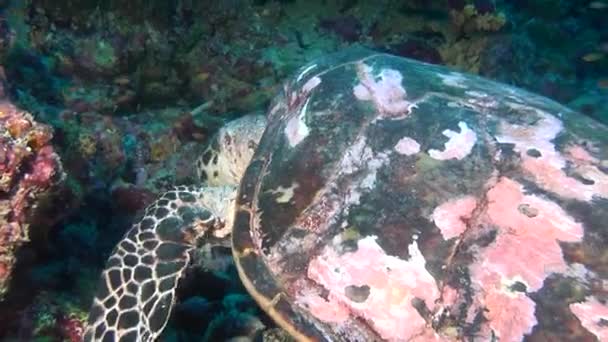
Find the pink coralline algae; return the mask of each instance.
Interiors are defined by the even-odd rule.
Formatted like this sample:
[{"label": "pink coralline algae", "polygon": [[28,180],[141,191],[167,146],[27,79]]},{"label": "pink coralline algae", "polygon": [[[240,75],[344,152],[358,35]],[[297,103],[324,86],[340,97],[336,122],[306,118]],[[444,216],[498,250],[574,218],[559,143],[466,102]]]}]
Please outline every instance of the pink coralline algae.
[{"label": "pink coralline algae", "polygon": [[436,225],[441,231],[443,237],[447,240],[458,236],[463,233],[466,229],[465,221],[469,219],[477,204],[476,198],[472,196],[467,196],[451,201],[447,202],[439,206],[433,211],[432,218]]},{"label": "pink coralline algae", "polygon": [[440,160],[446,160],[455,158],[459,160],[467,156],[471,151],[477,141],[477,137],[474,131],[468,128],[465,122],[460,122],[458,125],[460,129],[460,132],[456,132],[448,129],[443,131],[443,135],[450,139],[444,144],[444,150],[442,151],[432,149],[429,150],[429,154],[432,158]]},{"label": "pink coralline algae", "polygon": [[582,164],[585,163],[597,163],[598,159],[592,156],[586,149],[579,145],[570,145],[566,150],[566,151],[571,158],[570,159]]},{"label": "pink coralline algae", "polygon": [[594,299],[591,299],[582,303],[575,303],[570,305],[570,309],[581,322],[582,325],[597,337],[599,341],[608,341],[608,327],[605,323],[608,319],[608,305],[600,302]]},{"label": "pink coralline algae", "polygon": [[355,86],[353,90],[356,98],[363,101],[373,101],[379,112],[387,117],[395,119],[401,118],[408,115],[416,105],[406,100],[406,91],[401,84],[403,77],[398,71],[390,69],[383,69],[378,76],[378,82],[372,73],[372,67],[362,63],[357,66],[357,72],[361,83]]},{"label": "pink coralline algae", "polygon": [[[525,193],[522,185],[511,179],[503,177],[490,187],[484,200],[468,196],[449,201],[437,207],[431,216],[446,239],[458,236],[462,239],[476,236],[489,227],[496,229],[496,237],[490,245],[476,250],[474,263],[469,266],[472,284],[477,293],[473,299],[475,304],[470,312],[470,316],[482,310],[488,321],[485,334],[490,334],[488,328],[500,337],[500,341],[518,341],[536,325],[535,304],[525,293],[514,289],[524,285],[526,292],[535,292],[541,288],[545,279],[553,272],[565,272],[567,268],[559,243],[581,241],[584,228],[556,204],[540,196]],[[478,222],[474,227],[467,230],[468,222]]]},{"label": "pink coralline algae", "polygon": [[[496,239],[483,253],[482,266],[498,272],[506,279],[515,279],[520,278],[526,285],[529,291],[535,291],[541,288],[544,279],[552,272],[564,272],[567,266],[563,260],[559,242],[571,242],[580,241],[583,235],[583,227],[571,217],[557,204],[538,196],[525,194],[523,186],[516,182],[507,178],[502,178],[488,193],[488,205],[487,210],[488,220],[500,229]],[[540,250],[537,246],[544,246]]]},{"label": "pink coralline algae", "polygon": [[[597,165],[598,161],[593,158],[582,146],[574,146],[569,148],[570,153],[564,154],[557,150],[552,140],[556,138],[563,128],[561,121],[553,116],[537,110],[540,119],[534,126],[520,126],[503,122],[500,128],[500,134],[496,137],[499,142],[516,144],[514,150],[522,155],[522,166],[534,179],[542,187],[546,190],[567,198],[571,198],[590,202],[594,197],[608,198],[608,175],[600,171]],[[565,170],[568,162],[572,162],[575,166],[573,171],[590,182],[584,182],[568,175]],[[516,109],[520,105],[510,104]]]},{"label": "pink coralline algae", "polygon": [[[53,191],[57,190],[63,179],[64,175],[59,158],[50,144],[52,133],[50,128],[35,121],[31,115],[18,109],[12,104],[6,100],[0,100],[0,296],[4,293],[8,284],[15,261],[15,254],[18,249],[29,237],[30,222],[39,222],[36,209],[41,206],[43,201],[51,201]],[[36,229],[44,229],[37,225]]]},{"label": "pink coralline algae", "polygon": [[298,291],[297,300],[298,304],[305,306],[316,317],[324,321],[339,324],[346,323],[349,318],[350,314],[348,307],[339,302],[339,300],[333,295],[327,296],[327,298],[323,298],[319,293],[311,291],[305,286],[301,286],[305,289]]},{"label": "pink coralline algae", "polygon": [[421,299],[427,307],[432,307],[439,296],[437,285],[433,277],[425,268],[426,263],[415,242],[409,246],[410,259],[406,261],[386,254],[378,244],[373,236],[358,240],[358,249],[354,252],[340,254],[330,246],[318,257],[311,262],[308,271],[309,278],[320,284],[329,291],[329,297],[333,304],[324,306],[318,304],[310,313],[323,319],[336,304],[348,307],[350,311],[368,322],[385,340],[396,341],[415,339],[424,333],[426,337],[436,336],[426,328],[426,322],[412,304],[412,300]]},{"label": "pink coralline algae", "polygon": [[413,139],[408,137],[403,137],[405,138],[400,139],[394,148],[397,153],[408,156],[413,155],[419,152],[420,150],[420,144]]}]

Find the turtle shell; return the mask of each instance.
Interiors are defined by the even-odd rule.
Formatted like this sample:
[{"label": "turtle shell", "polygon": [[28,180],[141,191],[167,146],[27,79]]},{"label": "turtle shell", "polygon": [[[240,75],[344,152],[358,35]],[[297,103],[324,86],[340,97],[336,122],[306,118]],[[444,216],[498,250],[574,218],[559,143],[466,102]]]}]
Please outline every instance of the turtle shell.
[{"label": "turtle shell", "polygon": [[398,341],[490,340],[511,341],[588,341],[608,339],[608,228],[608,128],[549,99],[513,87],[438,66],[384,54],[353,50],[316,61],[302,68],[284,87],[269,110],[269,124],[240,185],[233,234],[233,251],[242,281],[265,311],[299,340]]}]

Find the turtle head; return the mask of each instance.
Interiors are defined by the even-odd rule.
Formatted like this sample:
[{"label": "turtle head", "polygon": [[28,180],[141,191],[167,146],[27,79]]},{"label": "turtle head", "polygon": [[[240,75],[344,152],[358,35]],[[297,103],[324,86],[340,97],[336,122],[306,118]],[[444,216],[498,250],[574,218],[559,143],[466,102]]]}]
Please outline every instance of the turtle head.
[{"label": "turtle head", "polygon": [[234,186],[238,185],[255,151],[266,126],[266,118],[261,115],[251,114],[229,122],[223,127],[219,131],[212,139],[211,144],[207,147],[202,155],[196,162],[196,169],[200,180],[208,186],[220,186],[229,185]]}]

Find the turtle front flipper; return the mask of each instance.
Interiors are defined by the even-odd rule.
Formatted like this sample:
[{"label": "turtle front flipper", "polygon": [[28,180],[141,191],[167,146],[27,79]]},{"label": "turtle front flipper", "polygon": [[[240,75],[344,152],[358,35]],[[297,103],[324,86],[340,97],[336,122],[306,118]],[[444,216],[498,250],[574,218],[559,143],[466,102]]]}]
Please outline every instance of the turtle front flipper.
[{"label": "turtle front flipper", "polygon": [[141,220],[132,227],[114,249],[103,272],[89,315],[84,341],[154,341],[164,329],[175,301],[175,291],[178,283],[190,261],[190,253],[199,237],[210,235],[221,236],[225,234],[217,234],[227,225],[231,226],[230,212],[234,203],[235,191],[234,187],[191,188],[182,186],[166,193],[147,208]]}]

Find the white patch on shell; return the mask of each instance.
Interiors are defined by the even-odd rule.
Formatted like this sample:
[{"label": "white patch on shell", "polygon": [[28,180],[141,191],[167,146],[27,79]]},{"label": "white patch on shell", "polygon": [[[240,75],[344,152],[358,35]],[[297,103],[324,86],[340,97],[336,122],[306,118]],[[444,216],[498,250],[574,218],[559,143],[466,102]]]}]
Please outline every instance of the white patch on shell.
[{"label": "white patch on shell", "polygon": [[359,203],[362,189],[374,189],[377,172],[384,164],[388,162],[388,154],[385,152],[380,152],[375,155],[371,148],[367,146],[365,137],[360,137],[346,150],[344,156],[341,161],[340,169],[342,174],[347,175],[352,174],[360,170],[365,169],[366,175],[357,186],[350,191],[347,197],[347,204],[350,205]]},{"label": "white patch on shell", "polygon": [[488,97],[489,96],[485,93],[473,90],[468,90],[470,91],[465,91],[465,95],[466,94],[473,97],[482,98]]},{"label": "white patch on shell", "polygon": [[321,79],[317,76],[315,76],[307,81],[302,87],[302,89],[305,93],[309,93],[321,83]]},{"label": "white patch on shell", "polygon": [[388,155],[383,152],[379,152],[375,157],[368,161],[367,165],[368,169],[368,173],[365,178],[361,182],[359,187],[363,189],[373,189],[376,179],[377,172],[384,164],[388,162]]},{"label": "white patch on shell", "polygon": [[489,108],[495,108],[498,106],[498,102],[493,98],[487,94],[479,91],[471,90],[464,93],[472,97],[465,100],[474,107]]},{"label": "white patch on shell", "polygon": [[467,100],[468,103],[472,105],[473,108],[480,108],[478,107],[485,108],[495,108],[498,106],[498,102],[495,100],[491,98],[487,97],[488,98],[472,98]]},{"label": "white patch on shell", "polygon": [[471,151],[477,140],[476,133],[468,127],[462,120],[458,125],[460,129],[460,132],[456,132],[448,129],[441,132],[450,139],[445,143],[443,151],[433,149],[429,150],[429,155],[433,158],[439,160],[446,160],[454,158],[460,160],[467,156]]},{"label": "white patch on shell", "polygon": [[269,116],[272,116],[277,113],[280,108],[282,107],[282,103],[278,101],[277,101],[272,108],[271,108],[269,112]]},{"label": "white patch on shell", "polygon": [[382,69],[379,75],[375,76],[372,73],[372,67],[360,62],[357,69],[360,83],[353,88],[353,92],[356,98],[363,101],[373,101],[380,114],[395,119],[402,118],[411,112],[416,105],[406,100],[406,91],[402,85],[403,77],[399,71],[391,69]]},{"label": "white patch on shell", "polygon": [[297,77],[296,82],[299,82],[306,74],[317,66],[317,64],[313,64],[304,68],[301,72]]},{"label": "white patch on shell", "polygon": [[277,204],[278,203],[286,203],[290,201],[293,197],[294,195],[294,190],[299,186],[297,182],[292,184],[286,188],[280,185],[277,189],[269,191],[273,194],[278,195],[276,199]]},{"label": "white patch on shell", "polygon": [[366,140],[364,136],[358,139],[346,150],[341,162],[340,170],[345,174],[351,174],[355,172],[361,168],[363,163],[373,157],[372,149],[366,145]]},{"label": "white patch on shell", "polygon": [[364,170],[365,176],[359,183],[348,191],[346,195],[344,215],[347,215],[350,206],[358,204],[364,191],[373,189],[376,183],[376,178],[379,169],[389,162],[388,153],[384,152],[374,153],[371,148],[366,143],[365,137],[363,136],[355,141],[345,152],[340,165],[340,173],[343,175],[349,175]]},{"label": "white patch on shell", "polygon": [[[412,305],[412,299],[421,298],[429,308],[433,308],[435,300],[440,296],[434,277],[426,270],[426,262],[415,241],[408,246],[410,258],[406,260],[387,255],[377,242],[375,236],[367,236],[357,242],[358,247],[355,252],[337,253],[338,246],[328,245],[320,255],[310,262],[307,276],[321,285],[329,291],[329,301],[339,303],[369,323],[382,338],[391,341],[407,340],[426,330],[426,322]],[[351,286],[369,286],[369,295],[363,301],[352,301],[345,292],[345,288]],[[324,311],[332,308],[317,307],[310,312],[316,317],[324,317]]]},{"label": "white patch on shell", "polygon": [[253,243],[258,249],[262,249],[262,245],[263,237],[261,234],[261,218],[263,211],[259,210],[252,213],[253,219],[252,229],[250,229]]},{"label": "white patch on shell", "polygon": [[[374,188],[378,170],[389,162],[389,152],[381,152],[374,154],[370,147],[366,145],[365,137],[361,136],[342,154],[341,159],[337,168],[339,172],[329,181],[327,186],[317,194],[314,203],[310,205],[293,225],[301,229],[313,232],[318,235],[334,224],[338,213],[347,216],[351,206],[358,204],[363,192]],[[340,179],[352,178],[348,181],[350,185],[347,189],[339,189],[337,185]],[[356,176],[350,176],[356,173]]]},{"label": "white patch on shell", "polygon": [[[579,282],[588,286],[590,285],[590,280],[599,281],[599,276],[591,270],[587,269],[585,265],[578,263],[569,263],[567,270],[563,274],[568,277],[576,278]],[[608,280],[604,280],[604,288],[608,291]]]},{"label": "white patch on shell", "polygon": [[288,140],[290,147],[295,147],[309,135],[310,131],[308,127],[305,122],[306,111],[310,99],[307,99],[298,116],[295,116],[289,119],[285,128],[285,134]]},{"label": "white patch on shell", "polygon": [[462,74],[455,72],[451,72],[448,74],[438,74],[444,84],[448,86],[460,88],[467,88],[467,86],[463,84],[466,80],[466,79]]},{"label": "white patch on shell", "polygon": [[403,138],[399,140],[397,144],[394,147],[394,149],[397,153],[408,156],[413,155],[419,152],[420,150],[420,145],[418,142],[411,138],[407,137],[403,137]]}]

